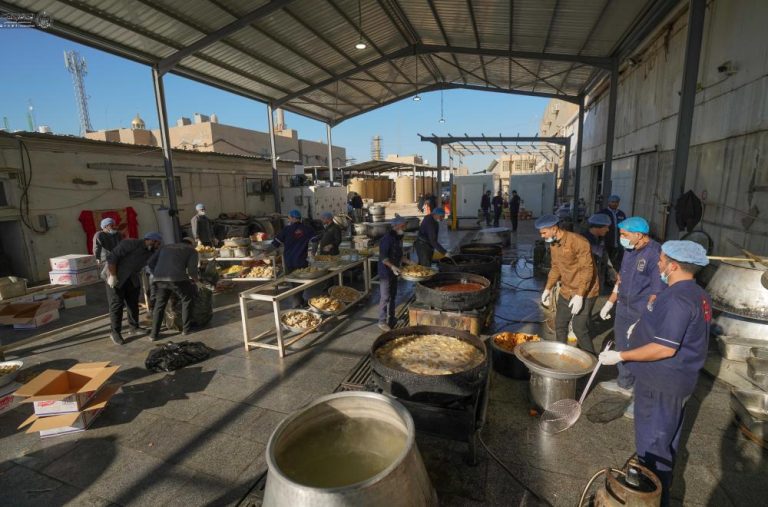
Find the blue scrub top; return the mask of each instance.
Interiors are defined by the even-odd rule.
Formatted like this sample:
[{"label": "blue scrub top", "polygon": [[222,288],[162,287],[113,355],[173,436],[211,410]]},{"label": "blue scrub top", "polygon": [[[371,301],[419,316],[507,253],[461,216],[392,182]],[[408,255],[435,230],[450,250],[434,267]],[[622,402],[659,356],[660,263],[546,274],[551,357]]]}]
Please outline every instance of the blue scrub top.
[{"label": "blue scrub top", "polygon": [[290,271],[308,266],[307,258],[308,246],[311,239],[316,236],[314,229],[301,223],[294,223],[285,227],[277,234],[276,239],[284,245],[284,255],[286,266],[286,271]]},{"label": "blue scrub top", "polygon": [[677,282],[663,291],[658,296],[652,310],[645,310],[632,332],[631,339],[634,348],[654,343],[673,348],[677,351],[675,355],[669,358],[651,362],[627,362],[626,364],[637,381],[663,392],[682,397],[688,396],[694,391],[698,378],[698,372],[703,367],[707,354],[711,320],[712,316],[711,301],[707,293],[692,280]]},{"label": "blue scrub top", "polygon": [[619,302],[628,306],[639,313],[646,304],[650,295],[657,295],[667,287],[661,280],[658,265],[661,249],[660,244],[651,239],[646,246],[638,250],[634,249],[630,250],[625,249],[620,271],[621,282],[619,288]]},{"label": "blue scrub top", "polygon": [[388,258],[394,265],[399,267],[401,265],[403,254],[402,237],[393,231],[389,231],[381,240],[379,246],[379,260],[377,266],[379,277],[381,279],[388,279],[395,278],[390,268],[382,262]]}]

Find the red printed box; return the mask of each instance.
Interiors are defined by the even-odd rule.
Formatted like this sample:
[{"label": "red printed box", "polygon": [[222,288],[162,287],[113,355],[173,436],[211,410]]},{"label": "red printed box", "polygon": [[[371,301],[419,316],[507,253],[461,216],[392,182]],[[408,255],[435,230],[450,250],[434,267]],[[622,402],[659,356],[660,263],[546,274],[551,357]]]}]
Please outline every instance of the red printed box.
[{"label": "red printed box", "polygon": [[95,267],[87,270],[77,272],[63,271],[53,271],[49,272],[50,280],[51,284],[58,285],[75,285],[97,281],[99,278],[99,274],[98,269]]},{"label": "red printed box", "polygon": [[51,271],[81,271],[98,266],[97,265],[97,260],[94,255],[82,254],[71,254],[58,257],[50,258]]}]

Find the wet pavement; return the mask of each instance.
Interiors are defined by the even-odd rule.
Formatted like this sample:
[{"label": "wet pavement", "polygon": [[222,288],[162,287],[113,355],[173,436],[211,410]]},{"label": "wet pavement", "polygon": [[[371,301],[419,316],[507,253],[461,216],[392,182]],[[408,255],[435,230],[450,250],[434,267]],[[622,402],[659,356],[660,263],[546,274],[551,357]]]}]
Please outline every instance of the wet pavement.
[{"label": "wet pavement", "polygon": [[[260,505],[259,480],[265,472],[264,450],[273,428],[288,414],[315,398],[332,392],[365,355],[379,332],[376,326],[376,293],[338,328],[337,333],[299,341],[292,354],[281,360],[273,350],[244,351],[236,293],[217,295],[213,323],[190,337],[215,349],[215,354],[204,362],[170,373],[156,374],[144,369],[144,359],[153,346],[146,337],[135,338],[121,348],[111,343],[97,323],[10,352],[8,356],[22,358],[28,371],[68,367],[79,361],[111,361],[122,366],[116,377],[126,384],[87,432],[41,440],[16,428],[32,411],[26,405],[0,415],[0,488],[3,505]],[[481,436],[486,445],[514,473],[514,479],[480,447],[476,466],[467,464],[468,444],[420,434],[416,440],[442,505],[576,505],[589,478],[602,467],[621,467],[634,452],[633,422],[620,416],[627,401],[596,387],[587,397],[581,419],[569,430],[557,435],[542,434],[528,400],[528,382],[492,374],[487,417]],[[689,403],[673,491],[675,504],[733,506],[763,504],[768,496],[768,454],[743,436],[732,422],[728,387],[702,374],[697,392]],[[531,222],[523,222],[511,248],[507,249],[494,329],[527,330],[552,338],[538,301],[542,281],[531,277],[531,253],[535,236]],[[265,304],[254,304],[249,315],[253,328],[272,324],[271,309]],[[615,368],[604,368],[597,380],[615,376]],[[453,246],[467,233],[460,232],[447,234]],[[96,310],[99,295],[95,293],[89,311]],[[598,347],[606,336],[603,332],[594,342]],[[410,296],[402,286],[400,301]]]}]

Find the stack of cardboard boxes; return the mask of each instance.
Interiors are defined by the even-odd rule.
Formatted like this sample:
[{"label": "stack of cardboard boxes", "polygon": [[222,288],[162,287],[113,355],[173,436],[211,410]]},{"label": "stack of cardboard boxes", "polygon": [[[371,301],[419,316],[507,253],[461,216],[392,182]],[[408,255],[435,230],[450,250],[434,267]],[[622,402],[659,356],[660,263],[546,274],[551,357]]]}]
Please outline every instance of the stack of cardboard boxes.
[{"label": "stack of cardboard boxes", "polygon": [[50,258],[50,264],[52,269],[49,273],[51,284],[60,285],[75,285],[97,281],[99,277],[97,261],[94,255],[74,254],[70,254],[65,256]]},{"label": "stack of cardboard boxes", "polygon": [[26,427],[28,433],[39,432],[41,438],[82,431],[87,428],[106,406],[111,397],[118,391],[120,385],[108,382],[120,367],[107,362],[80,363],[65,371],[59,370],[46,370],[15,391],[14,395],[22,399],[20,403],[32,403],[35,413],[20,425],[19,429]]}]

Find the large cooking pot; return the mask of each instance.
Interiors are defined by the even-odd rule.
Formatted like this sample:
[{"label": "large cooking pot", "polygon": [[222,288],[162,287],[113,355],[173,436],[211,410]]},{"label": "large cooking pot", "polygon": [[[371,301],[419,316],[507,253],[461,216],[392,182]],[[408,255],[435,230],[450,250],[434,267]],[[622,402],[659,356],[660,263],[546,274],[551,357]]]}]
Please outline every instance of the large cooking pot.
[{"label": "large cooking pot", "polygon": [[496,283],[499,277],[501,268],[500,258],[486,255],[466,254],[458,254],[450,257],[444,257],[438,261],[438,269],[440,273],[456,273],[454,272],[468,273],[480,275]]},{"label": "large cooking pot", "polygon": [[366,223],[366,235],[371,239],[378,239],[382,237],[388,233],[391,229],[391,222],[377,222],[375,223]]},{"label": "large cooking pot", "polygon": [[368,208],[369,212],[372,216],[380,215],[384,215],[385,213],[386,207],[381,205],[373,205]]},{"label": "large cooking pot", "polygon": [[503,253],[503,247],[500,245],[468,243],[470,244],[460,245],[460,252],[463,254],[487,255],[501,258]]},{"label": "large cooking pot", "polygon": [[716,335],[723,335],[733,337],[761,340],[765,341],[768,347],[768,324],[762,321],[750,319],[723,312],[713,321],[712,332]]},{"label": "large cooking pot", "polygon": [[[374,342],[371,348],[371,361],[374,381],[382,390],[399,398],[407,400],[441,403],[473,395],[485,381],[488,374],[488,353],[485,343],[476,336],[464,331],[448,327],[430,326],[423,325],[406,327],[392,330],[380,335]],[[448,336],[467,342],[476,347],[482,352],[484,359],[480,364],[464,371],[446,375],[424,375],[389,367],[379,360],[376,355],[376,350],[392,340],[404,336],[434,334]]]},{"label": "large cooking pot", "polygon": [[511,245],[511,229],[504,227],[495,227],[491,228],[480,229],[475,235],[473,243],[488,244],[496,244],[506,246]]},{"label": "large cooking pot", "polygon": [[707,286],[707,290],[712,300],[714,307],[720,310],[753,319],[768,320],[768,290],[761,284],[761,277],[766,270],[766,267],[750,262],[729,261],[722,262]]},{"label": "large cooking pot", "polygon": [[405,231],[410,232],[418,231],[420,226],[420,221],[418,217],[405,217],[406,222]]},{"label": "large cooking pot", "polygon": [[[487,278],[476,274],[466,273],[440,273],[426,281],[418,282],[415,287],[415,297],[418,302],[433,308],[443,310],[467,310],[480,308],[486,306],[492,298],[491,283]],[[452,290],[440,290],[440,288],[451,286]],[[460,285],[465,285],[465,290],[461,289]]]},{"label": "large cooking pot", "polygon": [[[404,406],[391,398],[370,392],[342,392],[319,398],[306,407],[294,413],[281,422],[270,437],[266,452],[268,471],[263,503],[264,507],[333,507],[359,505],[379,507],[402,506],[437,506],[438,501],[415,442],[415,429],[412,417]],[[324,446],[323,442],[334,442]]]}]

